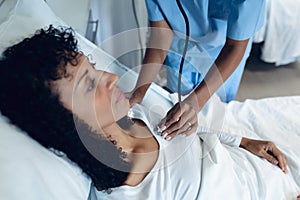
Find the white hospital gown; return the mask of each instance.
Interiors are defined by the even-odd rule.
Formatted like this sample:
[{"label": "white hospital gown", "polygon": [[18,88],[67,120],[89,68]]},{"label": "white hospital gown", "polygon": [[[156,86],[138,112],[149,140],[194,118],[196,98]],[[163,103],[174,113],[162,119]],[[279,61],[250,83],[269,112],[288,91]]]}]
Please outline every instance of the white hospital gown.
[{"label": "white hospital gown", "polygon": [[[117,188],[113,188],[111,195],[104,192],[94,191],[98,199],[120,199],[121,196],[124,199],[173,199],[197,199],[200,191],[201,179],[202,151],[201,139],[196,134],[186,137],[179,136],[175,138],[170,142],[165,140],[154,131],[158,121],[163,117],[153,113],[145,112],[143,106],[137,105],[131,114],[134,118],[139,118],[146,122],[147,125],[152,132],[158,142],[160,147],[159,154],[156,164],[153,168],[141,183],[134,187],[128,186],[122,186]],[[239,137],[231,136],[224,136],[223,139],[228,139],[228,143],[239,143]]]},{"label": "white hospital gown", "polygon": [[[289,191],[295,191],[295,186],[290,179],[286,178],[284,174],[276,167],[263,160],[240,148],[221,144],[219,138],[216,134],[207,134],[203,133],[199,135],[193,134],[188,137],[177,136],[170,142],[165,140],[154,131],[157,124],[157,122],[163,117],[148,111],[141,106],[137,106],[132,115],[143,120],[152,132],[158,142],[160,147],[159,154],[156,164],[141,183],[136,186],[122,186],[112,189],[110,194],[92,189],[90,199],[120,199],[124,200],[131,199],[152,199],[177,200],[210,199],[270,199],[277,196],[277,199],[284,199]],[[274,178],[278,182],[274,188],[275,193],[273,197],[267,196],[266,191],[268,188],[264,182],[264,177],[272,174],[280,179]],[[225,136],[224,133],[223,139],[233,144],[241,140],[238,138],[236,142],[233,136]],[[261,174],[256,173],[261,170]]]}]

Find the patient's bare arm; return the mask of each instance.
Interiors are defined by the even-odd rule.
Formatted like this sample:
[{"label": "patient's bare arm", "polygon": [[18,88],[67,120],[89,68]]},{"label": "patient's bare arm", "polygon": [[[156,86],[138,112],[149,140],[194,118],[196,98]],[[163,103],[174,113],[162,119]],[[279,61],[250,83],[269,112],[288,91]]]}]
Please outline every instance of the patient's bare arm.
[{"label": "patient's bare arm", "polygon": [[288,171],[286,167],[286,160],[283,154],[276,146],[273,142],[260,140],[256,140],[243,137],[241,141],[240,146],[241,147],[258,156],[266,159],[270,162],[275,165],[278,165],[284,173],[287,173]]}]

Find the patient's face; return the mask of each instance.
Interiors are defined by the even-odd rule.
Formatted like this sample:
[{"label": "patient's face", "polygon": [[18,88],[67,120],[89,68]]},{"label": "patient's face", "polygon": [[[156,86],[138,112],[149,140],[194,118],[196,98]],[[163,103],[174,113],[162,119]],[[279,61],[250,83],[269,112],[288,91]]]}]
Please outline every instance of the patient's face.
[{"label": "patient's face", "polygon": [[127,98],[125,98],[124,94],[116,85],[118,78],[116,75],[102,71],[96,70],[94,68],[89,62],[86,56],[80,55],[78,58],[79,63],[75,67],[70,64],[66,66],[67,73],[71,75],[67,78],[63,78],[54,82],[54,87],[58,88],[60,99],[65,107],[70,110],[94,129],[104,128],[113,123],[114,123],[126,115],[129,109],[129,102]]}]

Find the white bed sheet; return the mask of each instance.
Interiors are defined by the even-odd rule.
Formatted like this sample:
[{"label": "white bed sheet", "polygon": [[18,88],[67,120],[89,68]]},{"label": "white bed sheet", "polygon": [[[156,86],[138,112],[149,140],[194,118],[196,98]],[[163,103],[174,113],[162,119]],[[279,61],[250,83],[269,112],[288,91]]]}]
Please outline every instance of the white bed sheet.
[{"label": "white bed sheet", "polygon": [[[269,163],[269,162],[241,149],[229,147],[225,145],[217,144],[212,152],[214,159],[217,163],[212,162],[209,157],[203,160],[203,181],[200,198],[205,199],[213,199],[221,193],[225,194],[238,193],[242,199],[295,199],[300,192],[300,120],[299,116],[300,108],[300,96],[296,97],[281,97],[258,100],[248,100],[243,103],[235,101],[227,104],[222,103],[216,98],[208,105],[202,116],[205,123],[214,124],[210,121],[220,120],[223,121],[222,130],[226,132],[252,138],[268,140],[273,141],[282,151],[286,155],[289,173],[285,174],[276,166]],[[232,186],[239,184],[235,180],[233,176],[237,176],[240,181],[244,183],[238,190]],[[218,113],[210,114],[214,110],[223,110],[223,117],[218,116]],[[228,165],[235,169],[235,173],[232,173]]]},{"label": "white bed sheet", "polygon": [[[218,199],[225,195],[230,199],[287,199],[295,199],[300,192],[300,119],[299,115],[300,111],[300,96],[282,97],[268,98],[257,100],[247,100],[244,102],[233,101],[228,104],[221,102],[217,96],[213,96],[198,116],[199,126],[207,127],[211,130],[219,130],[229,133],[255,139],[259,139],[271,141],[275,143],[286,156],[289,173],[285,175],[278,167],[271,164],[267,161],[239,148],[234,148],[215,142],[214,136],[207,137],[207,145],[205,151],[209,152],[208,156],[203,160],[202,177],[202,184],[201,188],[200,199]],[[168,95],[175,103],[176,95]]]},{"label": "white bed sheet", "polygon": [[265,21],[264,25],[260,30],[254,37],[253,41],[258,43],[263,42],[261,59],[266,62],[273,63],[277,66],[287,64],[295,61],[300,59],[300,0],[266,0],[266,10]]}]

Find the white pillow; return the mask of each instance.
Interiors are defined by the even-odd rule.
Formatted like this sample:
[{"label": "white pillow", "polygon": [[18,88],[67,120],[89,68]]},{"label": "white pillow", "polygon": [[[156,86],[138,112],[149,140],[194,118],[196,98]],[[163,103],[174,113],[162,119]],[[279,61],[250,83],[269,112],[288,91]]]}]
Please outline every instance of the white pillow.
[{"label": "white pillow", "polygon": [[[0,178],[0,199],[28,199],[32,200],[49,199],[87,199],[89,192],[91,180],[84,174],[80,168],[68,161],[55,155],[15,127],[9,124],[5,118],[0,114]],[[5,8],[12,8],[12,1],[16,2],[16,6],[11,11],[0,8],[1,13],[11,13],[2,19],[0,14],[0,23],[3,22],[0,26],[0,55],[7,47],[19,42],[25,38],[34,34],[37,29],[44,28],[52,24],[56,26],[62,25],[67,26],[60,18],[56,16],[43,0],[12,0],[10,5]],[[126,91],[130,91],[134,86],[137,74],[125,66],[122,65],[109,55],[79,34],[76,34],[80,50],[85,54],[91,54],[96,63],[96,68],[105,70],[119,75],[120,79],[119,84],[120,88]],[[170,101],[167,100],[168,93],[158,86],[153,83],[142,103],[153,110],[159,112],[170,107]],[[155,106],[152,102],[159,102]]]},{"label": "white pillow", "polygon": [[[91,181],[82,171],[78,166],[65,158],[57,156],[39,144],[14,126],[10,125],[6,119],[0,113],[0,178],[0,199],[28,199],[32,200],[49,199],[86,199],[88,198]],[[7,47],[19,42],[25,38],[35,33],[36,29],[44,28],[50,24],[59,25],[67,25],[57,17],[43,0],[18,0],[14,8],[10,12],[9,9],[13,7],[13,1],[8,0],[11,4],[0,8],[0,18],[3,22],[0,26],[0,54]],[[86,51],[91,51],[97,48],[81,37],[79,34],[79,42]],[[105,54],[105,58],[112,62],[112,59]],[[98,54],[102,55],[102,50],[97,50]],[[3,17],[2,13],[6,13],[7,17]]]},{"label": "white pillow", "polygon": [[14,8],[17,2],[17,0],[5,0],[1,2],[0,5],[1,5],[0,8],[0,24],[4,21],[6,20],[9,15],[10,11]]},{"label": "white pillow", "polygon": [[0,29],[0,53],[7,47],[11,45],[19,42],[23,39],[29,36],[34,34],[37,29],[44,28],[48,26],[49,24],[53,24],[57,26],[61,25],[66,26],[66,25],[61,19],[57,17],[43,0],[18,0],[16,5],[10,13],[6,20],[1,24]]},{"label": "white pillow", "polygon": [[0,163],[1,161],[0,170],[0,198],[12,200],[27,199],[33,200],[48,199],[87,199],[89,194],[90,181],[88,177],[84,176],[81,169],[75,165],[73,165],[62,158],[55,155],[14,126],[9,124],[1,114],[0,116]]}]

